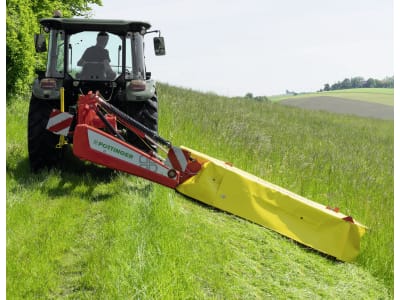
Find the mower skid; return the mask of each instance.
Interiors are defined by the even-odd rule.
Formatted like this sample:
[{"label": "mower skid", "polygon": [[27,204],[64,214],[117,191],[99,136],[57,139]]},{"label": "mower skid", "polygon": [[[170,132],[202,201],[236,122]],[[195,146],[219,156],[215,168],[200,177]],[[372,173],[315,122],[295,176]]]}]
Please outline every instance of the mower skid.
[{"label": "mower skid", "polygon": [[199,161],[202,165],[201,170],[194,176],[177,186],[176,190],[185,195],[263,226],[319,251],[325,253],[343,261],[353,261],[360,251],[360,240],[366,230],[364,226],[355,221],[350,217],[307,199],[236,168],[224,162],[187,148],[181,147],[191,153],[192,157]]}]

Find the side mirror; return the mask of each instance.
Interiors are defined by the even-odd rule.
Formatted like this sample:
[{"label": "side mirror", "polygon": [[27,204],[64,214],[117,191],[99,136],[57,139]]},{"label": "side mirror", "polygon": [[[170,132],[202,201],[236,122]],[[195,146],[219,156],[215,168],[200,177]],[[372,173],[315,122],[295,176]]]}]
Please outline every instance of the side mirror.
[{"label": "side mirror", "polygon": [[36,52],[43,52],[47,51],[46,42],[46,38],[44,34],[35,34],[34,37],[35,48]]},{"label": "side mirror", "polygon": [[154,45],[155,55],[159,56],[161,55],[165,55],[166,51],[165,52],[165,47],[164,38],[162,37],[154,37],[153,40]]}]

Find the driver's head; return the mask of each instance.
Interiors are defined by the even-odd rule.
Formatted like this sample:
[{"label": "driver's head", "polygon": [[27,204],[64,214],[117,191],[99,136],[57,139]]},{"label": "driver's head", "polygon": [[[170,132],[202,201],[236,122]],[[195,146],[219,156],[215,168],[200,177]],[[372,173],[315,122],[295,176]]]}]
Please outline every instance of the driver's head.
[{"label": "driver's head", "polygon": [[101,33],[100,31],[98,35],[97,36],[97,45],[102,47],[103,48],[105,47],[108,41],[109,37],[107,33],[103,31]]}]

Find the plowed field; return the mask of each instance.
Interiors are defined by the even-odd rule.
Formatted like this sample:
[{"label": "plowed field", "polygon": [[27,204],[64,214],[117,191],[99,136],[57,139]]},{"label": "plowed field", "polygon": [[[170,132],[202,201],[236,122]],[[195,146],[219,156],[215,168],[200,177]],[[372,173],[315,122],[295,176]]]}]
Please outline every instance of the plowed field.
[{"label": "plowed field", "polygon": [[318,96],[320,97],[315,97],[291,99],[281,100],[279,103],[286,105],[299,107],[301,108],[314,110],[327,111],[335,113],[355,115],[363,117],[377,118],[379,119],[394,120],[394,110],[392,106],[369,102],[353,100],[343,98],[327,96]]}]

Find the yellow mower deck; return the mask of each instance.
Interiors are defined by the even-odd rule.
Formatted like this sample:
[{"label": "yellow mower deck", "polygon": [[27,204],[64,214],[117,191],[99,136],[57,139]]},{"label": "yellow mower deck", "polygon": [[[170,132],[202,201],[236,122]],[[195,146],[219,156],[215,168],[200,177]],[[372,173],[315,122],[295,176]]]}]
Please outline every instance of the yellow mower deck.
[{"label": "yellow mower deck", "polygon": [[310,247],[344,261],[351,261],[357,256],[360,250],[360,241],[367,228],[342,213],[336,212],[321,205],[261,179],[221,161],[185,147],[181,148],[190,151],[193,158],[197,159],[203,166],[199,173],[181,184],[176,188],[180,193],[222,210],[241,217],[271,229]]}]

